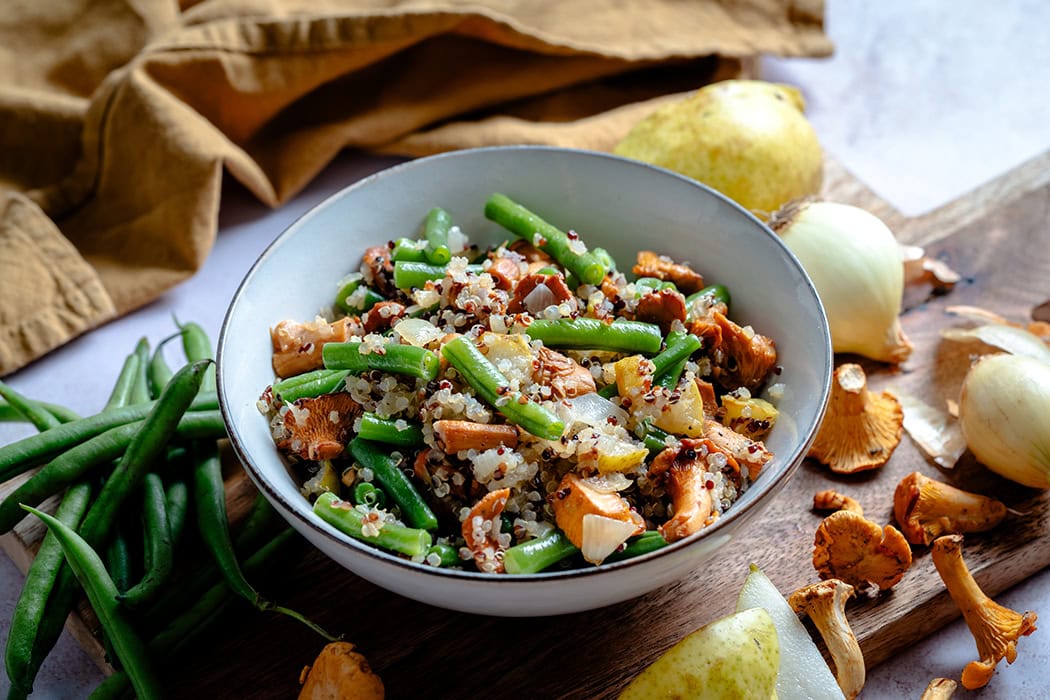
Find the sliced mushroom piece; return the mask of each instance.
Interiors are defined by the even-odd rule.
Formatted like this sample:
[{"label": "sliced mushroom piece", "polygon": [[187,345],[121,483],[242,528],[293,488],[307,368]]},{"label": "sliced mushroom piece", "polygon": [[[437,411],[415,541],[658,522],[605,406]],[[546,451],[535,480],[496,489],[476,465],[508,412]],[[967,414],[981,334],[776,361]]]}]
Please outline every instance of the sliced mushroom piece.
[{"label": "sliced mushroom piece", "polygon": [[951,679],[943,678],[934,678],[929,683],[921,696],[920,700],[950,700],[957,688],[957,682]]},{"label": "sliced mushroom piece", "polygon": [[405,308],[401,303],[390,301],[384,301],[378,303],[362,315],[361,320],[363,328],[366,333],[377,333],[392,327],[405,313]]},{"label": "sliced mushroom piece", "polygon": [[834,663],[836,680],[846,699],[851,700],[861,692],[866,680],[865,664],[859,644],[845,615],[846,601],[854,595],[854,587],[838,579],[830,579],[806,586],[792,593],[788,600],[794,610],[808,616],[819,631]]},{"label": "sliced mushroom piece", "polygon": [[669,542],[680,540],[699,531],[714,521],[713,502],[711,492],[706,483],[705,472],[710,471],[706,458],[712,448],[708,440],[683,439],[677,447],[669,447],[658,454],[650,467],[650,475],[656,476],[666,474],[668,491],[671,495],[674,512],[673,516],[658,528],[662,536]]},{"label": "sliced mushroom piece", "polygon": [[704,280],[700,274],[687,265],[674,262],[671,258],[659,255],[651,251],[638,251],[637,256],[637,261],[632,271],[637,277],[652,277],[662,280],[673,282],[679,290],[685,294],[691,294],[704,288]]},{"label": "sliced mushroom piece", "polygon": [[482,451],[502,446],[513,449],[518,445],[518,431],[514,426],[502,424],[485,424],[462,420],[440,420],[433,423],[434,433],[445,454],[454,454],[461,451],[472,449]]},{"label": "sliced mushroom piece", "polygon": [[990,530],[1003,521],[1008,511],[1005,504],[993,498],[964,491],[913,471],[899,482],[894,492],[894,515],[908,541],[917,545],[928,545],[939,536],[949,534],[963,534]]},{"label": "sliced mushroom piece", "polygon": [[502,523],[500,516],[504,509],[510,494],[510,489],[505,488],[487,493],[471,510],[462,524],[462,532],[466,546],[471,552],[479,570],[488,573],[502,573],[504,569],[502,554],[505,548],[498,542]]},{"label": "sliced mushroom piece", "polygon": [[664,289],[645,294],[638,300],[634,313],[634,318],[639,321],[651,323],[659,325],[664,336],[668,333],[675,321],[683,323],[686,321],[686,304],[684,295],[672,289]]},{"label": "sliced mushroom piece", "polygon": [[314,321],[305,323],[292,320],[281,321],[270,331],[273,350],[272,365],[278,377],[285,378],[323,367],[322,348],[327,342],[344,342],[349,338],[348,319],[344,318],[331,323],[319,318]]},{"label": "sliced mushroom piece", "polygon": [[833,490],[821,490],[814,494],[813,503],[813,509],[823,511],[834,511],[843,510],[855,513],[859,516],[863,516],[863,509],[859,502],[850,497]]},{"label": "sliced mushroom piece", "polygon": [[498,257],[492,259],[491,265],[487,271],[495,280],[497,288],[506,291],[511,291],[522,277],[522,274],[519,259],[515,259],[510,257]]},{"label": "sliced mushroom piece", "polygon": [[912,557],[910,546],[901,533],[890,524],[883,527],[851,511],[839,510],[824,518],[817,530],[814,542],[813,565],[822,579],[838,578],[861,590],[876,586],[881,590],[887,590],[898,583],[911,565]]},{"label": "sliced mushroom piece", "polygon": [[708,419],[704,423],[704,437],[708,439],[721,451],[730,455],[741,465],[748,469],[748,477],[752,482],[757,478],[764,467],[774,456],[760,440],[754,440],[736,432],[716,421]]},{"label": "sliced mushroom piece", "polygon": [[594,378],[590,371],[565,355],[544,346],[539,348],[533,367],[532,379],[536,383],[550,387],[555,397],[562,398],[571,398],[596,391],[596,386]]},{"label": "sliced mushroom piece", "polygon": [[361,269],[365,282],[377,289],[379,293],[385,296],[395,295],[398,291],[393,281],[393,275],[394,267],[389,246],[385,245],[378,245],[366,249],[363,254]]},{"label": "sliced mushroom piece", "polygon": [[584,524],[584,516],[591,514],[634,524],[636,528],[632,534],[639,534],[645,530],[644,519],[616,492],[601,492],[590,486],[580,477],[570,472],[560,482],[557,490],[549,497],[557,525],[571,542],[579,548],[583,548]]},{"label": "sliced mushroom piece", "polygon": [[306,460],[315,461],[334,459],[343,453],[356,418],[361,412],[361,407],[347,392],[337,392],[316,397],[299,399],[287,407],[283,414],[285,434],[276,444],[279,449],[289,451]]},{"label": "sliced mushroom piece", "polygon": [[886,463],[899,443],[902,434],[903,414],[899,401],[889,392],[872,393],[868,391],[864,371],[858,364],[841,364],[834,372],[830,402],[825,417],[808,454],[838,473],[853,473],[880,467]]},{"label": "sliced mushroom piece", "polygon": [[936,539],[932,546],[932,556],[933,562],[950,595],[959,608],[975,640],[980,660],[969,662],[962,672],[961,681],[966,689],[973,690],[983,687],[990,681],[999,660],[1004,658],[1011,664],[1016,658],[1016,645],[1020,638],[1035,632],[1036,612],[1027,611],[1022,614],[998,604],[986,595],[979,587],[966,565],[961,552],[963,540],[962,535],[946,535]]},{"label": "sliced mushroom piece", "polygon": [[568,287],[563,276],[559,273],[555,274],[540,274],[536,273],[527,275],[515,285],[513,294],[507,307],[507,313],[518,313],[527,312],[535,316],[541,314],[547,307],[568,303],[574,312],[577,307],[576,297]]},{"label": "sliced mushroom piece", "polygon": [[756,332],[749,326],[741,327],[716,310],[712,315],[720,330],[721,338],[713,369],[713,376],[725,389],[734,390],[742,387],[754,392],[764,383],[776,364],[777,354],[773,340]]}]

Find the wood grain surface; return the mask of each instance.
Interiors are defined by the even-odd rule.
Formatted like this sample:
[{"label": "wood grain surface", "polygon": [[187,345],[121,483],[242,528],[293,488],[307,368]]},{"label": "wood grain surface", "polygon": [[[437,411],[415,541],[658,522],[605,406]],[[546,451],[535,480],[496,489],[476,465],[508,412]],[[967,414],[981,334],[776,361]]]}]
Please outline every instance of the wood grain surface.
[{"label": "wood grain surface", "polygon": [[[892,493],[898,480],[915,469],[969,490],[995,494],[1018,512],[992,533],[967,536],[963,555],[981,586],[993,596],[1050,564],[1050,494],[1017,486],[986,471],[967,453],[953,471],[938,468],[905,436],[888,464],[879,471],[841,478],[808,459],[744,537],[686,579],[632,601],[584,613],[550,618],[502,619],[451,612],[417,603],[384,591],[344,570],[305,544],[285,570],[261,587],[276,600],[305,612],[327,628],[343,633],[364,653],[384,681],[389,697],[605,698],[614,696],[637,672],[685,634],[732,610],[751,561],[759,565],[784,594],[817,579],[811,564],[813,535],[822,515],[810,510],[813,492],[833,487],[861,501],[869,518],[884,523],[892,521]],[[903,218],[832,161],[827,163],[826,198],[861,205],[890,223],[901,242],[921,244],[965,277],[950,294],[938,296],[923,288],[909,289],[902,324],[915,345],[914,355],[898,369],[844,355],[837,362],[860,361],[868,372],[870,388],[877,390],[892,384],[934,405],[956,396],[969,360],[969,350],[939,339],[942,328],[966,323],[943,312],[948,305],[971,304],[988,308],[1020,322],[1050,296],[1050,159],[1049,152],[939,210],[915,219]],[[254,614],[238,603],[167,679],[174,697],[288,697],[297,693],[299,671],[318,653],[323,643],[304,627],[278,616]],[[914,548],[914,564],[900,583],[888,594],[851,604],[848,613],[870,668],[959,616],[959,612],[946,593],[925,548]],[[2,543],[20,567],[27,565],[35,534],[25,529]],[[239,501],[250,497],[250,485],[239,479]]]}]

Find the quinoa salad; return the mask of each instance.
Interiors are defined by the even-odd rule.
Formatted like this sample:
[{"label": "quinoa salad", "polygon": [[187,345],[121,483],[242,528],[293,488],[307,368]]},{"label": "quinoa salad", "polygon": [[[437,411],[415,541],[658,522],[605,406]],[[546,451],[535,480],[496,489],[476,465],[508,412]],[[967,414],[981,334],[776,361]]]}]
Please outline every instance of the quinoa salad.
[{"label": "quinoa salad", "polygon": [[[419,231],[364,251],[359,269],[333,285],[334,303],[313,319],[285,319],[270,329],[276,379],[262,394],[258,406],[269,421],[275,445],[301,480],[301,489],[317,516],[355,539],[424,565],[490,573],[522,574],[598,565],[649,552],[702,531],[728,511],[774,456],[762,443],[776,421],[780,374],[774,340],[731,320],[729,289],[709,282],[692,264],[643,249],[628,269],[601,248],[589,248],[568,222],[550,222],[503,194],[494,194],[483,204],[485,215],[508,232],[504,243],[481,251],[440,207],[425,213]],[[717,274],[717,261],[705,261],[709,274]]]}]

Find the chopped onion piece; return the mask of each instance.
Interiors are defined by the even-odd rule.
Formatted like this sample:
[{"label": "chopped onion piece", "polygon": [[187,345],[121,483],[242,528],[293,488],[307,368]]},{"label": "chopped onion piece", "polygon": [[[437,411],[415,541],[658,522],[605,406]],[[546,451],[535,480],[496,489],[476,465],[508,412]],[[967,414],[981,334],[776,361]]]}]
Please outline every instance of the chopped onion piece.
[{"label": "chopped onion piece", "polygon": [[581,551],[585,560],[596,565],[601,563],[605,558],[617,550],[637,529],[636,524],[590,513],[583,516],[582,521],[582,542]]},{"label": "chopped onion piece", "polygon": [[523,298],[523,303],[527,311],[535,316],[540,314],[549,306],[556,305],[558,301],[554,294],[545,283],[539,283]]},{"label": "chopped onion piece", "polygon": [[443,332],[428,321],[416,318],[407,318],[397,323],[393,329],[406,343],[418,347],[423,347],[443,336]]},{"label": "chopped onion piece", "polygon": [[463,251],[469,247],[469,242],[468,238],[457,225],[453,225],[448,232],[448,245],[450,253],[454,255]]},{"label": "chopped onion piece", "polygon": [[958,421],[947,412],[931,406],[914,396],[896,387],[887,387],[888,391],[896,396],[902,407],[904,428],[921,449],[939,465],[945,468],[953,468],[958,460],[966,449],[966,443]]},{"label": "chopped onion piece", "polygon": [[965,341],[978,340],[984,343],[1016,355],[1027,356],[1050,363],[1050,347],[1038,337],[1024,329],[1009,325],[992,324],[980,326],[968,329],[950,328],[942,330],[941,335],[946,339],[956,341]]},{"label": "chopped onion piece", "polygon": [[632,481],[622,473],[618,472],[611,472],[606,474],[602,474],[585,478],[581,480],[588,487],[600,493],[606,494],[619,492],[631,486]]},{"label": "chopped onion piece", "polygon": [[629,419],[628,414],[623,409],[596,393],[592,392],[578,396],[566,402],[570,404],[569,416],[571,420],[583,423],[590,426],[599,426],[607,422],[609,418],[614,418],[619,425],[626,426]]}]

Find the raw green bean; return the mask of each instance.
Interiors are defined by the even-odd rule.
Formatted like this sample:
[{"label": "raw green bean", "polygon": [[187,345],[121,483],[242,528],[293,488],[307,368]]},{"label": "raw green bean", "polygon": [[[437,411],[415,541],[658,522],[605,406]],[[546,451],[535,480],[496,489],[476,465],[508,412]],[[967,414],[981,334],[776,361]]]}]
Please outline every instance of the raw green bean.
[{"label": "raw green bean", "polygon": [[256,549],[263,540],[267,538],[271,529],[278,523],[283,522],[274,508],[261,492],[258,492],[251,508],[240,525],[234,540],[235,549],[240,553]]},{"label": "raw green bean", "polygon": [[518,544],[506,549],[503,560],[506,572],[510,574],[528,574],[540,572],[559,562],[579,552],[578,548],[570,542],[561,530],[553,529],[547,535]]},{"label": "raw green bean", "polygon": [[343,381],[348,374],[350,370],[338,370],[320,369],[276,382],[271,386],[274,397],[281,401],[292,402],[300,398],[311,398],[333,392]]},{"label": "raw green bean", "polygon": [[426,245],[425,241],[419,241],[407,238],[399,238],[394,242],[394,246],[391,251],[391,259],[395,262],[400,261],[423,262],[427,262],[427,257],[423,249]]},{"label": "raw green bean", "polygon": [[421,427],[417,424],[401,420],[384,419],[373,413],[365,412],[360,416],[360,425],[358,429],[358,436],[364,439],[396,445],[413,447],[422,445],[424,441]]},{"label": "raw green bean", "polygon": [[134,352],[137,358],[135,376],[130,388],[130,392],[128,400],[128,404],[141,404],[149,401],[153,398],[150,393],[148,374],[150,358],[149,345],[147,338],[143,337],[137,343]]},{"label": "raw green bean", "polygon": [[659,327],[653,324],[618,319],[610,324],[598,319],[588,318],[550,320],[546,319],[536,319],[524,330],[530,338],[541,340],[549,347],[558,348],[605,350],[617,352],[646,353],[655,353],[659,351],[663,340]]},{"label": "raw green bean", "polygon": [[511,422],[539,437],[549,440],[560,439],[565,427],[562,421],[547,409],[524,395],[519,391],[511,391],[506,377],[482,354],[468,337],[460,336],[442,346],[442,354],[476,391],[478,395],[491,405]]},{"label": "raw green bean", "polygon": [[354,504],[386,509],[386,493],[371,483],[362,481],[355,486],[353,494]]},{"label": "raw green bean", "polygon": [[571,272],[584,284],[599,285],[609,270],[608,265],[593,251],[581,253],[573,252],[569,235],[544,220],[523,206],[515,202],[503,194],[495,193],[490,196],[485,205],[484,212],[485,216],[551,255],[562,267]]},{"label": "raw green bean", "polygon": [[627,559],[657,550],[669,544],[662,535],[656,530],[644,532],[627,540],[623,549],[617,551],[609,555],[604,561],[610,563]]},{"label": "raw green bean", "polygon": [[[96,467],[125,455],[134,437],[144,429],[147,421],[138,421],[111,429],[71,448],[59,455],[7,496],[0,504],[0,534],[8,531],[25,516],[17,506],[21,503],[35,505],[79,479]],[[177,425],[174,436],[180,439],[217,439],[225,436],[225,428],[219,411],[201,411],[184,415]]]},{"label": "raw green bean", "polygon": [[363,299],[361,303],[352,305],[348,300],[363,283],[360,273],[355,273],[341,281],[336,296],[335,305],[346,314],[359,314],[370,309],[376,304],[385,300],[385,298],[370,288],[366,288]]},{"label": "raw green bean", "polygon": [[162,697],[162,688],[157,678],[147,649],[131,624],[125,617],[116,600],[118,593],[101,560],[89,544],[70,527],[54,517],[33,508],[26,507],[27,511],[39,517],[55,535],[71,568],[87,593],[90,603],[113,646],[120,662],[139,698],[143,700]]},{"label": "raw green bean", "polygon": [[161,478],[155,473],[149,473],[144,478],[142,490],[143,500],[142,515],[144,554],[144,574],[142,580],[122,594],[120,601],[130,609],[138,609],[151,600],[158,594],[171,575],[173,566],[173,545],[165,503],[165,493]]},{"label": "raw green bean", "polygon": [[[56,404],[42,401],[34,401],[37,405],[46,410],[58,419],[60,423],[67,423],[82,417],[70,409]],[[15,423],[29,422],[26,418],[24,414],[6,402],[0,400],[0,422]]]},{"label": "raw green bean", "polygon": [[202,451],[194,471],[194,500],[196,507],[198,530],[212,557],[230,588],[260,611],[273,611],[285,615],[302,623],[330,641],[334,640],[329,634],[298,612],[275,604],[263,598],[247,580],[238,562],[234,546],[230,538],[225,502],[225,491],[218,454],[212,449],[205,449],[197,444]]},{"label": "raw green bean", "polygon": [[342,532],[352,537],[384,549],[414,557],[424,555],[432,544],[431,534],[425,529],[403,527],[394,523],[384,523],[375,535],[365,535],[362,529],[364,525],[363,515],[349,502],[340,500],[336,495],[326,491],[320,495],[313,505],[313,512],[323,520]]},{"label": "raw green bean", "polygon": [[451,254],[448,244],[448,237],[452,224],[451,217],[448,212],[440,208],[435,207],[429,211],[425,221],[424,230],[424,238],[426,242],[426,246],[423,251],[429,263],[437,265],[447,264],[451,258]]},{"label": "raw green bean", "polygon": [[119,593],[123,593],[131,587],[132,577],[131,549],[122,524],[118,523],[113,536],[106,548],[105,553],[106,567],[113,579]]},{"label": "raw green bean", "polygon": [[186,481],[178,477],[167,486],[164,497],[168,526],[173,546],[177,546],[181,539],[184,531],[187,518],[189,495],[189,489]]},{"label": "raw green bean", "polygon": [[[197,323],[191,321],[184,324],[177,324],[181,330],[184,352],[187,359],[190,363],[205,360],[214,360],[214,352],[209,337],[203,328]],[[212,392],[216,389],[215,367],[213,362],[206,369],[201,384],[201,391],[206,392]]]},{"label": "raw green bean", "polygon": [[[94,415],[69,422],[40,434],[30,436],[16,442],[0,447],[0,482],[5,481],[84,441],[115,427],[144,419],[149,413],[155,402],[105,411]],[[213,392],[206,392],[195,398],[190,407],[189,411],[204,411],[218,409],[217,398]]]},{"label": "raw green bean", "polygon": [[63,423],[49,411],[41,406],[36,402],[26,397],[0,380],[0,396],[7,400],[9,404],[17,410],[41,432],[49,430]]},{"label": "raw green bean", "polygon": [[[31,690],[34,678],[44,658],[50,649],[50,645],[43,649],[36,647],[37,631],[47,609],[47,602],[56,583],[57,574],[64,561],[63,549],[55,536],[47,532],[29,568],[9,625],[5,656],[6,671],[11,684],[7,698],[25,697]],[[56,518],[71,527],[77,526],[90,505],[92,489],[90,483],[82,483],[69,488],[55,514]]]},{"label": "raw green bean", "polygon": [[163,389],[174,375],[174,371],[171,368],[164,357],[163,350],[164,346],[169,342],[181,334],[177,333],[167,337],[160,342],[155,349],[149,363],[148,370],[148,377],[151,396],[155,399],[162,393]]},{"label": "raw green bean", "polygon": [[459,553],[455,547],[442,543],[435,543],[428,550],[425,560],[430,563],[431,555],[436,555],[438,558],[437,566],[442,567],[447,567],[454,566],[460,563]]},{"label": "raw green bean", "polygon": [[[423,288],[427,281],[435,281],[443,279],[446,275],[447,267],[418,262],[406,261],[399,261],[394,263],[394,284],[399,289],[406,290],[414,288]],[[469,264],[465,267],[467,273],[478,275],[484,271],[481,265]]]},{"label": "raw green bean", "polygon": [[414,485],[399,467],[399,460],[387,453],[380,444],[357,437],[350,442],[348,449],[355,460],[362,466],[371,470],[375,479],[393,502],[399,506],[404,520],[411,526],[428,530],[434,530],[439,526],[435,515]]},{"label": "raw green bean", "polygon": [[422,378],[428,381],[435,379],[440,367],[440,361],[436,353],[421,347],[391,343],[383,346],[382,351],[374,350],[365,354],[360,353],[362,342],[328,342],[322,348],[323,361],[327,369],[349,370],[351,373],[358,374],[373,370]]},{"label": "raw green bean", "polygon": [[140,358],[136,352],[132,352],[126,358],[113,389],[107,400],[103,410],[105,411],[129,405],[132,401],[132,390],[139,375],[139,368]]}]

